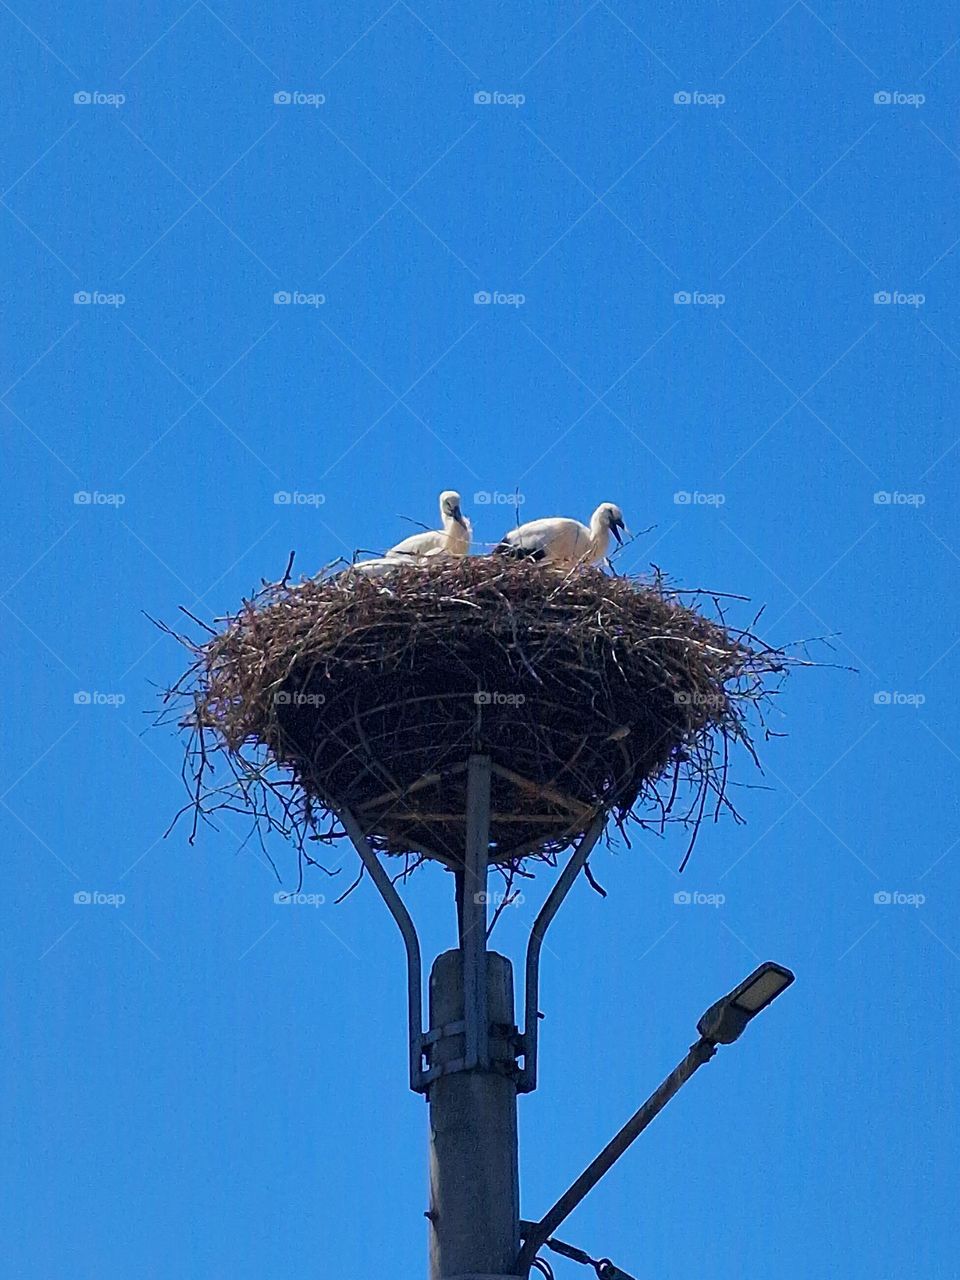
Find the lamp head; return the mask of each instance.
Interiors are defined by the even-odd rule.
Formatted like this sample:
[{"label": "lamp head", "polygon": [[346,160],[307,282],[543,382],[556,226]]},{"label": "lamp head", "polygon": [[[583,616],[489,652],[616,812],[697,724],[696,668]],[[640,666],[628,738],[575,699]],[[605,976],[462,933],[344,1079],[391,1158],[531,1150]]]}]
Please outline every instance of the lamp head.
[{"label": "lamp head", "polygon": [[738,1038],[751,1020],[794,982],[795,976],[790,970],[773,962],[765,962],[727,995],[710,1007],[696,1024],[700,1035],[712,1044],[730,1044]]}]

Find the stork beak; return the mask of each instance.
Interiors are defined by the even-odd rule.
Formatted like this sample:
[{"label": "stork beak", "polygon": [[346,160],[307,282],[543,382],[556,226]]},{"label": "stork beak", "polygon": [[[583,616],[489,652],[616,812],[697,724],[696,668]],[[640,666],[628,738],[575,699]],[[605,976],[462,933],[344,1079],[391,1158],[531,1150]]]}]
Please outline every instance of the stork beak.
[{"label": "stork beak", "polygon": [[459,504],[452,510],[452,515],[454,520],[459,523],[464,523],[461,509]]},{"label": "stork beak", "polygon": [[622,521],[611,521],[611,528],[616,540],[619,545],[623,546],[623,540],[619,531],[625,527]]}]

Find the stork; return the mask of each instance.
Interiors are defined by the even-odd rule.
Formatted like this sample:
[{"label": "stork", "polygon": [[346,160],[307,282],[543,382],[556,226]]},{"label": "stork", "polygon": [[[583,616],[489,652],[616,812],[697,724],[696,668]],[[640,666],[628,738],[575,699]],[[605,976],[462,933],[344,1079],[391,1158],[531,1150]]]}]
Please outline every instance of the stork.
[{"label": "stork", "polygon": [[412,535],[389,549],[383,557],[357,562],[351,568],[367,576],[381,576],[403,565],[418,564],[467,555],[471,536],[471,523],[462,515],[460,494],[455,491],[445,491],[440,494],[439,505],[442,528]]},{"label": "stork", "polygon": [[470,524],[462,514],[460,494],[455,491],[445,491],[440,494],[439,505],[442,528],[412,535],[390,548],[386,554],[387,558],[400,557],[414,557],[418,559],[433,555],[454,556],[465,556],[469,549],[471,533]]},{"label": "stork", "polygon": [[611,503],[602,503],[593,513],[589,527],[572,518],[552,517],[538,519],[524,524],[508,532],[494,550],[493,554],[522,558],[529,558],[539,562],[558,564],[592,563],[605,558],[609,548],[611,533],[622,546],[620,531],[626,527],[619,507]]}]

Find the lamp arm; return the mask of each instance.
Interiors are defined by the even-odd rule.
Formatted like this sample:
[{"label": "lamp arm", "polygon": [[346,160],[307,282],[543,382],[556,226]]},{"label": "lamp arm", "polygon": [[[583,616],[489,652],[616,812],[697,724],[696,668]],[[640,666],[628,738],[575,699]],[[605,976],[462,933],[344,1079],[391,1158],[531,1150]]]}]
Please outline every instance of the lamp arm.
[{"label": "lamp arm", "polygon": [[518,1259],[517,1274],[525,1277],[538,1250],[608,1171],[612,1166],[698,1069],[713,1057],[717,1046],[709,1040],[702,1039],[693,1045],[685,1057],[650,1097],[634,1114],[540,1221],[529,1228]]}]

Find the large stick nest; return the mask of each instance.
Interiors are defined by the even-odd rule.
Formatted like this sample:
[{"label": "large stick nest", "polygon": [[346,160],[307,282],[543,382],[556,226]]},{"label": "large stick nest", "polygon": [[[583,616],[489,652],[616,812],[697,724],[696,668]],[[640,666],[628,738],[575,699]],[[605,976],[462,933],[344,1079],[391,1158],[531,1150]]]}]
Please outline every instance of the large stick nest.
[{"label": "large stick nest", "polygon": [[[749,725],[770,689],[770,677],[784,670],[790,659],[726,624],[720,600],[714,596],[707,617],[702,593],[673,593],[660,578],[645,583],[583,567],[568,571],[491,556],[399,568],[385,577],[369,578],[352,570],[303,582],[269,584],[199,643],[180,637],[192,649],[193,665],[167,698],[190,735],[185,771],[195,822],[219,809],[236,809],[297,839],[331,839],[340,834],[335,815],[349,807],[376,848],[385,853],[432,857],[454,867],[462,860],[467,760],[472,753],[489,754],[493,763],[490,861],[518,868],[526,858],[551,858],[586,830],[597,811],[610,812],[623,830],[631,818],[647,826],[680,819],[696,830],[705,814],[733,808],[726,794],[729,746],[739,742],[753,754]],[[218,760],[230,766],[226,779],[216,777]]]}]

